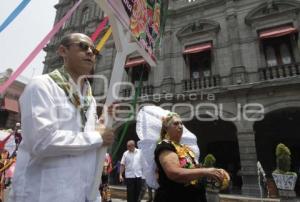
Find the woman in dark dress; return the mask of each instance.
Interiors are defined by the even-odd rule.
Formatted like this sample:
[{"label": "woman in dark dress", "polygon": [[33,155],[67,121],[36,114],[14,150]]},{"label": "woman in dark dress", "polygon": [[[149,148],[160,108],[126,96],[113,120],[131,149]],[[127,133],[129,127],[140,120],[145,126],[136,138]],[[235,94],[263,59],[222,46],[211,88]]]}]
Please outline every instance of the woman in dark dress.
[{"label": "woman in dark dress", "polygon": [[160,187],[157,189],[154,201],[157,202],[206,202],[205,191],[203,186],[199,186],[199,180],[203,177],[211,178],[217,181],[222,182],[224,178],[228,178],[228,175],[226,171],[222,169],[210,168],[201,168],[197,167],[194,152],[186,146],[180,144],[183,128],[182,122],[178,114],[174,113],[170,113],[163,119],[161,133],[161,142],[159,142],[155,150],[155,161],[157,165],[158,173],[158,182]]}]

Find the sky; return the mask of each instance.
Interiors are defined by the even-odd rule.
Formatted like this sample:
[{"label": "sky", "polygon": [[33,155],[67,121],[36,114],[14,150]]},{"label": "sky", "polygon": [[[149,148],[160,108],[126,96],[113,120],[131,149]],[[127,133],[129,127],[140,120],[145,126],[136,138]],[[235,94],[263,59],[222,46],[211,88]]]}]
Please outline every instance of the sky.
[{"label": "sky", "polygon": [[[11,68],[14,70],[18,68],[26,58],[42,40],[46,36],[53,26],[56,12],[54,5],[58,3],[58,0],[31,0],[25,8],[0,34],[0,72],[4,72],[7,68]],[[43,63],[46,53],[42,50],[24,71],[20,76],[29,80],[34,76],[42,74],[43,68]],[[7,17],[23,0],[0,0],[0,24],[2,24]]]}]

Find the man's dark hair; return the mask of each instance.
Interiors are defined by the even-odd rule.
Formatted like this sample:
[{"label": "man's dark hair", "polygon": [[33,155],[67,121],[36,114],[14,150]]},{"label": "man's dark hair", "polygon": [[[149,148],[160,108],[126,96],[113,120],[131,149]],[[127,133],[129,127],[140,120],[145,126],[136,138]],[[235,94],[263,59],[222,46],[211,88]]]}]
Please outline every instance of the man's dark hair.
[{"label": "man's dark hair", "polygon": [[65,35],[62,39],[60,43],[60,45],[67,46],[72,42],[72,34],[69,34]]}]

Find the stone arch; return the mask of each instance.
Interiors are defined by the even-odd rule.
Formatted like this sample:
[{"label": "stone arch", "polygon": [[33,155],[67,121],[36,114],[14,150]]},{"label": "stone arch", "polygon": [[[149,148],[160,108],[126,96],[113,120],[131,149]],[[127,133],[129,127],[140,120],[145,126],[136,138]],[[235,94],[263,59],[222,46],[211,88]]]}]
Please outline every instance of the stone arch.
[{"label": "stone arch", "polygon": [[180,39],[189,37],[193,35],[196,35],[208,33],[212,32],[213,33],[218,33],[220,29],[220,24],[217,22],[212,20],[204,19],[200,19],[200,20],[190,23],[179,30],[177,31],[176,36]]},{"label": "stone arch", "polygon": [[248,13],[245,18],[245,22],[247,25],[251,25],[253,22],[258,21],[264,17],[266,16],[283,13],[288,12],[293,12],[297,13],[298,12],[300,8],[300,4],[297,2],[293,0],[280,0],[278,1],[270,1],[262,3]]},{"label": "stone arch", "polygon": [[[274,111],[281,110],[279,109],[292,108],[296,108],[300,107],[300,100],[294,99],[296,100],[282,101],[275,102],[265,105],[264,106],[264,115],[265,115]],[[254,119],[258,119],[260,115],[258,114],[252,114],[250,117]],[[253,128],[253,124],[256,122],[251,122]]]}]

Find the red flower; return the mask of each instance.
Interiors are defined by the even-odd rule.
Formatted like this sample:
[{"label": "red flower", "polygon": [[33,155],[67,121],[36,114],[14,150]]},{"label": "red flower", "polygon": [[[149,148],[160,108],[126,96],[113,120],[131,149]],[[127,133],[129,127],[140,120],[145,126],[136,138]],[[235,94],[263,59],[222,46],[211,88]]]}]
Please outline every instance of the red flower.
[{"label": "red flower", "polygon": [[179,162],[181,167],[184,168],[186,166],[187,162],[186,158],[179,158]]}]

